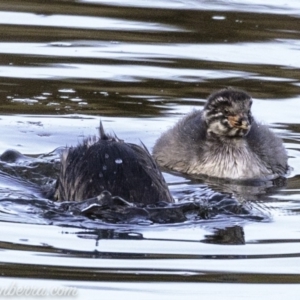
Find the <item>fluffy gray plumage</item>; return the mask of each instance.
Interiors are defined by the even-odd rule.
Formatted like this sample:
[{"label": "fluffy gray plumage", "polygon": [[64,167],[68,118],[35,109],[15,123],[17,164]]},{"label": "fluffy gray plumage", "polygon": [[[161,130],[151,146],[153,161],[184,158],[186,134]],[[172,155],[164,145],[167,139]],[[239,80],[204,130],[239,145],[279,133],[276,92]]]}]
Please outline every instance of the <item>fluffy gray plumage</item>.
[{"label": "fluffy gray plumage", "polygon": [[268,127],[255,121],[251,114],[252,99],[248,94],[242,91],[228,88],[211,95],[202,111],[195,110],[181,120],[172,128],[163,134],[156,143],[153,150],[153,156],[159,165],[181,172],[189,174],[201,174],[213,177],[236,179],[273,178],[286,174],[287,168],[287,154],[282,142]]},{"label": "fluffy gray plumage", "polygon": [[92,137],[87,139],[82,143],[75,147],[69,148],[62,154],[60,175],[57,181],[56,188],[55,198],[60,201],[68,200],[79,201],[97,196],[105,190],[109,191],[113,196],[119,196],[130,202],[149,204],[153,204],[159,201],[174,202],[161,172],[145,146],[139,146],[134,144],[126,143],[116,137],[105,134],[101,123],[100,125],[100,138]]}]

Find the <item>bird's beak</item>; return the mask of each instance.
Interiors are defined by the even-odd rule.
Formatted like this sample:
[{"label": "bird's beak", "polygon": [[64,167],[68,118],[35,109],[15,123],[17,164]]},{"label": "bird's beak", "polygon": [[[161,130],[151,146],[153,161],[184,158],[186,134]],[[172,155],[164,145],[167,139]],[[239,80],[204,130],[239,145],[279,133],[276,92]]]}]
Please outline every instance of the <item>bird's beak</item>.
[{"label": "bird's beak", "polygon": [[249,118],[242,115],[236,115],[234,116],[228,116],[228,120],[230,125],[235,128],[241,129],[248,130],[250,126]]}]

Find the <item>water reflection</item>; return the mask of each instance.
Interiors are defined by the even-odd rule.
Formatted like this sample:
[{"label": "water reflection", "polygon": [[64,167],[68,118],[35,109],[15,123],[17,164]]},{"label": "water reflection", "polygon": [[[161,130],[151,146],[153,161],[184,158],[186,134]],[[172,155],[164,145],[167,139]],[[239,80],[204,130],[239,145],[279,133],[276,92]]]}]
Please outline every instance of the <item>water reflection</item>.
[{"label": "water reflection", "polygon": [[[14,25],[37,26],[57,27],[62,28],[66,27],[69,28],[80,28],[84,29],[105,30],[115,30],[117,29],[123,31],[148,31],[152,30],[159,31],[168,31],[179,30],[176,28],[168,27],[161,24],[157,24],[148,22],[144,22],[130,21],[122,19],[117,19],[98,17],[94,17],[62,15],[40,15],[27,13],[5,12],[0,12],[0,24],[10,25]],[[66,24],[66,19],[69,21]]]},{"label": "water reflection", "polygon": [[[203,179],[199,182],[203,182],[214,190],[234,195],[238,199],[242,202],[249,201],[262,200],[265,195],[269,196],[279,191],[286,186],[287,180],[285,177],[281,177],[273,180],[260,180],[236,181],[227,180],[208,178]],[[202,177],[194,177],[194,183],[196,178],[199,180]]]},{"label": "water reflection", "polygon": [[214,234],[206,236],[206,240],[203,241],[207,243],[219,244],[223,244],[227,245],[231,244],[238,245],[243,245],[245,244],[244,231],[242,227],[238,226],[234,226],[232,227],[227,227],[224,229],[216,229],[214,233]]},{"label": "water reflection", "polygon": [[[150,299],[154,296],[178,299],[184,297],[199,298],[199,293],[213,299],[243,297],[281,299],[283,293],[290,298],[294,298],[295,284],[291,287],[286,283],[299,283],[299,234],[297,225],[299,221],[299,87],[299,1],[278,1],[274,4],[264,0],[230,1],[124,1],[87,0],[44,2],[12,0],[0,2],[1,108],[0,125],[1,129],[0,154],[9,149],[14,149],[26,156],[14,162],[3,158],[0,164],[0,210],[2,282],[7,283],[13,278],[20,284],[31,282],[41,286],[53,283],[75,286],[89,298],[101,297],[105,298],[141,296]],[[293,169],[285,185],[274,188],[268,185],[244,187],[183,177],[178,174],[164,173],[178,204],[176,208],[185,219],[181,222],[159,224],[147,219],[143,224],[111,223],[82,214],[74,215],[41,196],[41,186],[54,180],[61,147],[75,145],[85,137],[95,132],[100,117],[108,130],[114,131],[123,139],[138,144],[140,138],[150,150],[160,134],[193,108],[201,108],[210,93],[226,86],[232,86],[246,90],[255,98],[254,113],[260,120],[271,125],[275,132],[284,139]],[[185,204],[199,201],[202,211],[188,208]],[[242,194],[240,203],[237,194]]]}]

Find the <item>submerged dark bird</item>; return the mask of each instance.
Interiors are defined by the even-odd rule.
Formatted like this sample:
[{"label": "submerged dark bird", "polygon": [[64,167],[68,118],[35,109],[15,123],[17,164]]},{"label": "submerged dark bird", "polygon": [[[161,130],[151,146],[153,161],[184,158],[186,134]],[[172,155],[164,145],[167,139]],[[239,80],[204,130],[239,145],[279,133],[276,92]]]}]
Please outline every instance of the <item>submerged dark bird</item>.
[{"label": "submerged dark bird", "polygon": [[227,88],[210,95],[203,110],[195,110],[181,120],[172,128],[163,134],[156,143],[153,150],[153,155],[158,165],[189,174],[201,174],[213,177],[235,179],[272,179],[285,174],[287,170],[287,154],[282,142],[268,127],[256,121],[251,114],[252,99],[250,95],[243,91],[231,88]]},{"label": "submerged dark bird", "polygon": [[118,196],[130,202],[148,204],[154,204],[160,201],[169,202],[174,202],[162,174],[157,165],[144,145],[140,146],[122,141],[115,136],[114,137],[105,133],[101,122],[100,124],[100,138],[96,137],[90,137],[77,146],[66,149],[62,155],[60,172],[56,185],[55,199],[61,201],[79,201],[98,196],[104,191],[108,191],[114,196]]}]

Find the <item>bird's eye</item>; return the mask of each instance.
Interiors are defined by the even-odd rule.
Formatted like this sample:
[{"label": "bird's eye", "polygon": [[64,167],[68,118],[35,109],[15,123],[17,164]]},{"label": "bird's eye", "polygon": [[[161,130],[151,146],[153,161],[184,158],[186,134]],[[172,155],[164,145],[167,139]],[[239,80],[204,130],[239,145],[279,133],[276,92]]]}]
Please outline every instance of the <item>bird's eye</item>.
[{"label": "bird's eye", "polygon": [[225,108],[224,110],[224,114],[227,115],[229,114],[229,109]]}]

